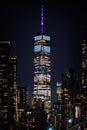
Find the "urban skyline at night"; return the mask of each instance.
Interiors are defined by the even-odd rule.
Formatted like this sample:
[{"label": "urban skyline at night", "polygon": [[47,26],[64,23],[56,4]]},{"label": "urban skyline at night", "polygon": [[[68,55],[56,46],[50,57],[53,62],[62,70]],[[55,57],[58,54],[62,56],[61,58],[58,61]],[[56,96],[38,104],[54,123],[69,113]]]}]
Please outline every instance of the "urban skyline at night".
[{"label": "urban skyline at night", "polygon": [[0,41],[0,130],[26,130],[76,130],[80,130],[87,129],[87,16],[86,18],[87,11],[86,7],[85,2],[66,2],[60,1],[32,0],[32,2],[22,1],[19,4],[16,0],[10,1],[10,0],[6,3],[2,2],[0,10],[0,18],[1,16],[0,27],[1,32]]},{"label": "urban skyline at night", "polygon": [[[54,99],[55,101],[56,83],[56,82],[61,80],[61,74],[65,71],[70,67],[74,67],[76,71],[80,76],[81,72],[81,57],[80,59],[81,53],[81,40],[83,37],[84,32],[86,33],[87,26],[86,23],[87,19],[84,17],[86,13],[86,10],[84,6],[84,8],[82,7],[86,4],[84,2],[82,3],[75,2],[70,3],[54,2],[49,2],[44,1],[44,15],[45,13],[44,20],[44,27],[45,29],[51,37],[51,48],[52,72],[52,88]],[[12,44],[11,45],[12,54],[17,55],[17,84],[19,85],[26,86],[24,85],[29,86],[30,95],[31,93],[32,95],[33,87],[33,66],[33,38],[40,29],[40,19],[41,1],[38,0],[34,6],[33,2],[29,3],[25,2],[25,3],[21,2],[19,5],[15,0],[13,3],[9,1],[6,8],[2,5],[1,10],[1,14],[0,12],[2,18],[0,26],[0,28],[2,32],[0,39],[3,40],[10,40]],[[84,21],[81,19],[85,18],[85,20]],[[5,20],[7,17],[7,21]]]}]

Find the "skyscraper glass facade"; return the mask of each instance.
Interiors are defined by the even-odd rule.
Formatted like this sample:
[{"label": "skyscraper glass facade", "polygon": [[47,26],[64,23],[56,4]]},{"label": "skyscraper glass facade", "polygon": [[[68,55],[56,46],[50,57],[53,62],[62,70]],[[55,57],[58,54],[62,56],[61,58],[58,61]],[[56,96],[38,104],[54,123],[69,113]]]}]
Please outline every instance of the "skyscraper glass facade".
[{"label": "skyscraper glass facade", "polygon": [[44,102],[44,109],[45,109],[48,114],[51,107],[51,84],[50,86],[51,80],[51,66],[50,51],[51,51],[50,44],[50,36],[44,35],[43,34],[41,35],[35,36],[34,39],[34,89],[33,96],[34,102],[38,102],[36,101],[41,100]]}]

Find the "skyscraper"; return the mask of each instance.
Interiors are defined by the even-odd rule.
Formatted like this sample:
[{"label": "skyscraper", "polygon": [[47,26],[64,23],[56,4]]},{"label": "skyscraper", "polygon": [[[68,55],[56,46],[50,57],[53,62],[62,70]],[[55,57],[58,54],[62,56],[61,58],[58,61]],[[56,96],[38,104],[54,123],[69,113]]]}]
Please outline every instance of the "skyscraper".
[{"label": "skyscraper", "polygon": [[10,56],[10,41],[0,41],[0,117],[2,117],[4,126],[8,125],[8,123],[10,123],[15,120],[16,112],[16,57],[14,57]]},{"label": "skyscraper", "polygon": [[9,59],[9,76],[10,74],[9,79],[9,83],[10,81],[9,88],[9,113],[10,119],[12,116],[13,120],[17,120],[17,102],[16,97],[17,99],[17,93],[16,92],[17,88],[16,79],[17,81],[16,76],[16,71],[17,61],[17,57],[15,56],[10,56]]},{"label": "skyscraper", "polygon": [[46,35],[46,33],[44,31],[44,19],[43,12],[44,14],[43,7],[42,5],[41,12],[41,30],[40,34],[35,36],[34,39],[34,86],[33,99],[35,104],[38,100],[42,100],[44,103],[44,108],[47,113],[49,113],[51,106],[51,73],[50,75],[51,71],[51,66],[50,51],[51,51],[50,44],[50,36]]},{"label": "skyscraper", "polygon": [[82,101],[81,99],[82,105],[82,109],[81,107],[82,111],[81,109],[82,115],[82,121],[84,121],[84,123],[87,123],[87,40],[83,40],[82,43],[82,78],[81,76],[82,80],[81,79],[82,83]]},{"label": "skyscraper", "polygon": [[62,83],[61,82],[57,82],[56,85],[57,89],[56,87],[57,99],[59,102],[62,102],[62,90],[63,92],[62,87]]},{"label": "skyscraper", "polygon": [[18,86],[17,91],[18,91],[17,94],[18,98],[17,96],[18,100],[18,106],[19,108],[23,108],[28,105],[28,95],[29,91],[28,93],[28,87],[27,86],[23,86],[22,88],[22,86]]},{"label": "skyscraper", "polygon": [[18,86],[17,89],[17,116],[18,122],[21,116],[21,114],[24,110],[29,104],[28,103],[28,96],[29,92],[28,91],[28,87],[26,86]]},{"label": "skyscraper", "polygon": [[87,90],[87,41],[85,40],[83,40],[82,43],[82,88],[86,88]]},{"label": "skyscraper", "polygon": [[8,121],[8,112],[9,108],[8,110],[9,102],[8,103],[9,99],[8,101],[9,98],[9,88],[8,90],[9,82],[9,78],[8,80],[9,74],[9,68],[8,70],[9,62],[9,52],[10,42],[8,41],[0,41],[0,114],[2,117],[3,119],[4,117],[4,123],[6,123],[7,125]]}]

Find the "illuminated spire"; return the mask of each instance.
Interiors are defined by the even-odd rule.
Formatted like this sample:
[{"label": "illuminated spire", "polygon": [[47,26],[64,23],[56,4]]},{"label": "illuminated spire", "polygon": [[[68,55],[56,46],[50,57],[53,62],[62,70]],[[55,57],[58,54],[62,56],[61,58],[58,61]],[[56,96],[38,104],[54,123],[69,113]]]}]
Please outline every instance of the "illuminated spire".
[{"label": "illuminated spire", "polygon": [[42,3],[41,10],[41,33],[45,32],[44,31],[44,14],[43,5]]}]

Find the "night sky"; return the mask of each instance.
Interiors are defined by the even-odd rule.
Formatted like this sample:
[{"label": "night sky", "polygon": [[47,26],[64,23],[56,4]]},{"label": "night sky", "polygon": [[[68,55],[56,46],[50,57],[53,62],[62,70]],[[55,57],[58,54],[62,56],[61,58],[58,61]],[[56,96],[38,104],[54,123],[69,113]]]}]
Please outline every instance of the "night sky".
[{"label": "night sky", "polygon": [[[56,99],[55,92],[56,86],[55,86],[57,81],[61,81],[61,74],[66,71],[69,67],[73,67],[76,71],[79,76],[81,73],[81,40],[86,36],[87,38],[87,13],[86,2],[82,1],[82,2],[66,2],[54,0],[51,3],[50,0],[45,0],[44,3],[44,15],[45,23],[44,27],[46,31],[51,37],[51,61],[52,65],[51,69],[52,81],[52,95],[53,103]],[[8,0],[8,2],[3,1],[3,3],[0,3],[0,40],[7,40],[11,41],[11,54],[17,56],[17,84],[21,86],[27,86],[29,87],[30,95],[31,96],[33,88],[33,61],[34,53],[33,49],[34,45],[34,41],[33,37],[40,31],[40,19],[41,1],[39,0],[34,0],[30,1],[30,3],[25,0],[18,3],[18,1],[14,0],[10,1]]]}]

